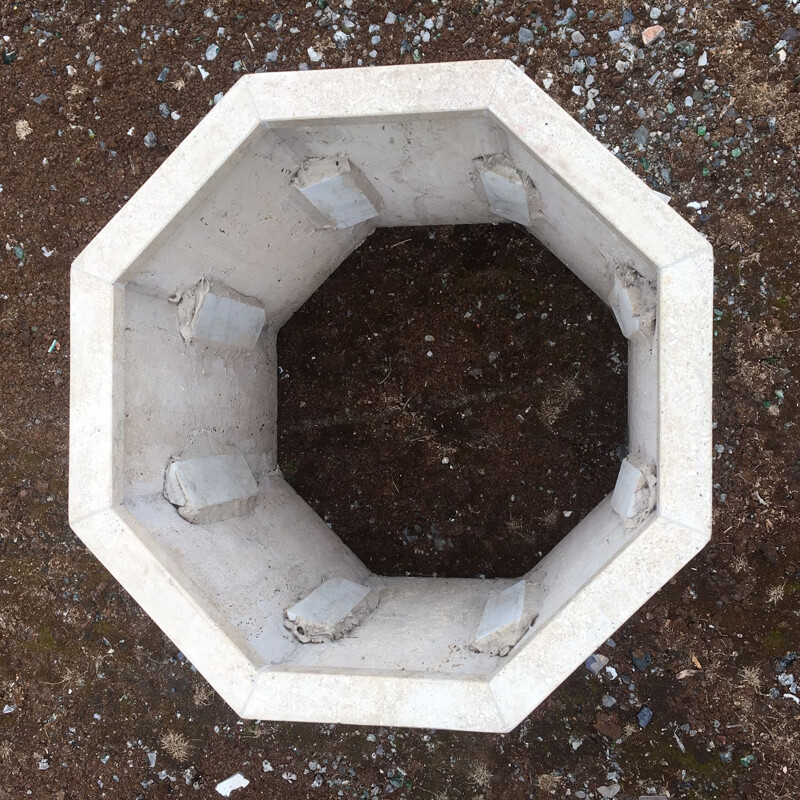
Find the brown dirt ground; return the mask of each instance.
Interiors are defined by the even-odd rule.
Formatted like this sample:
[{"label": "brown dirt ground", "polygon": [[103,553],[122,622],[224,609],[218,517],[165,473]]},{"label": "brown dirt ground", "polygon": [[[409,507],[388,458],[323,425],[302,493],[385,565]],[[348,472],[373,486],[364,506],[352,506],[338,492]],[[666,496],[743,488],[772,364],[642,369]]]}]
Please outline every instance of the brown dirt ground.
[{"label": "brown dirt ground", "polygon": [[372,570],[386,574],[510,577],[526,572],[613,488],[626,438],[626,345],[608,308],[557,260],[516,225],[379,230],[366,241],[280,331],[279,451],[282,470],[297,490]]},{"label": "brown dirt ground", "polygon": [[[0,711],[0,789],[0,798],[214,797],[213,784],[239,770],[252,781],[235,799],[375,796],[461,798],[597,797],[597,787],[620,781],[619,800],[655,793],[680,798],[794,798],[800,795],[800,707],[777,682],[777,672],[799,673],[787,654],[800,652],[800,573],[798,403],[797,157],[800,140],[799,71],[794,44],[782,61],[775,44],[797,17],[783,1],[764,11],[744,2],[686,3],[692,20],[681,27],[676,8],[663,7],[668,36],[630,69],[618,73],[607,32],[620,26],[621,5],[591,0],[577,7],[584,54],[597,59],[598,109],[587,111],[572,87],[584,79],[564,72],[573,43],[544,33],[530,52],[517,43],[518,26],[538,14],[550,33],[567,6],[445,2],[354,3],[362,30],[391,11],[411,17],[445,14],[449,26],[420,50],[423,61],[517,55],[533,78],[554,80],[549,92],[650,184],[673,196],[673,205],[714,241],[717,256],[715,530],[712,543],[602,648],[621,678],[575,673],[515,731],[507,736],[240,722],[72,534],[66,522],[70,261],[207,112],[214,95],[234,83],[236,60],[248,71],[263,63],[278,37],[262,25],[278,8],[299,34],[281,33],[285,70],[307,60],[306,47],[328,36],[302,2],[222,2],[214,5],[218,20],[203,15],[208,4],[45,2],[39,5],[1,0],[0,13],[0,186],[0,580]],[[409,383],[424,345],[408,325],[408,360],[381,387],[410,401],[404,414],[439,442],[434,405],[466,391],[460,375],[452,375],[425,406]],[[431,546],[426,534],[452,510],[445,505],[426,512],[424,538],[405,546],[407,571],[505,569],[502,552],[459,550],[459,564]],[[386,30],[377,63],[414,62],[414,55],[400,50],[400,27]],[[196,64],[223,25],[222,51],[205,81],[183,63]],[[506,338],[513,324],[498,307],[487,349],[516,352]],[[461,524],[500,528],[516,519],[503,496],[485,517]],[[681,35],[698,45],[683,77],[664,79],[679,65],[672,45]],[[360,376],[370,387],[384,377],[383,353],[374,349]],[[411,505],[388,511],[394,543],[418,510]],[[421,486],[424,448],[399,485],[409,494]],[[318,494],[319,507],[344,525],[364,523]],[[367,58],[367,44],[348,55],[327,49],[332,66]],[[645,118],[652,134],[645,152],[633,146],[631,136]],[[544,511],[524,494],[523,531]],[[634,2],[634,38],[648,22],[649,6]],[[457,449],[452,461],[467,480],[473,464]],[[321,787],[313,788],[310,760],[327,766]],[[648,728],[639,729],[635,715],[644,704],[655,714]],[[641,650],[653,660],[638,672],[630,653]],[[567,349],[580,343],[556,330],[550,336]],[[435,332],[431,350],[445,352],[448,340]],[[603,348],[590,368],[603,371],[609,351]],[[177,121],[160,115],[161,102],[181,114]],[[480,362],[487,385],[502,375]],[[159,138],[152,150],[141,141],[149,129]],[[155,81],[164,65],[173,70],[166,84]],[[191,765],[199,793],[181,775]],[[685,204],[708,199],[702,215]],[[100,58],[100,72],[86,64],[91,52]],[[430,325],[446,311],[428,307]],[[473,414],[485,411],[478,387]],[[611,709],[600,704],[606,693],[618,701]],[[158,763],[151,769],[145,752],[156,750]],[[489,289],[478,269],[476,291]],[[695,66],[705,48],[709,67]],[[692,110],[683,98],[700,92]],[[182,733],[186,748],[167,738]],[[304,480],[299,452],[296,480]],[[613,425],[603,443],[614,444]]]}]

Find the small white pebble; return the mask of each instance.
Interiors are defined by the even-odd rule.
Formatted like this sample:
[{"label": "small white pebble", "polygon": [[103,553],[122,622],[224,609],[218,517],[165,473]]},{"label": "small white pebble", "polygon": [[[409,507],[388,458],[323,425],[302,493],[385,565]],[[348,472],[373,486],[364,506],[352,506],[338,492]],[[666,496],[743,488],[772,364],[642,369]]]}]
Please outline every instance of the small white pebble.
[{"label": "small white pebble", "polygon": [[217,793],[225,797],[230,797],[231,793],[236,790],[248,786],[250,781],[240,773],[236,773],[230,777],[218,783],[215,788]]}]

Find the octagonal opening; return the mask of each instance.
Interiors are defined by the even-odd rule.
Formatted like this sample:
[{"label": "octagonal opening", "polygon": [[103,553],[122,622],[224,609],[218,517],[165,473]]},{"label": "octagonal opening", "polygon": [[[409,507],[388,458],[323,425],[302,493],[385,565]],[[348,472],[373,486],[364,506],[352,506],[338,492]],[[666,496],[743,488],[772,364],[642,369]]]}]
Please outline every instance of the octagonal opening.
[{"label": "octagonal opening", "polygon": [[281,329],[278,339],[278,451],[280,468],[288,482],[372,571],[384,575],[508,578],[525,574],[614,488],[621,460],[626,454],[627,344],[609,308],[519,225],[477,225],[452,227],[379,229],[351,254]]},{"label": "octagonal opening", "polygon": [[[711,253],[707,243],[511,64],[480,63],[247,76],[243,78],[74,262],[71,287],[70,521],[77,533],[239,714],[257,718],[509,730],[705,544],[710,532]],[[278,331],[328,277],[376,228],[502,223],[522,225],[610,307],[627,342],[628,448],[612,491],[530,570],[516,578],[436,578],[376,575],[347,547],[284,479],[277,460]]]}]

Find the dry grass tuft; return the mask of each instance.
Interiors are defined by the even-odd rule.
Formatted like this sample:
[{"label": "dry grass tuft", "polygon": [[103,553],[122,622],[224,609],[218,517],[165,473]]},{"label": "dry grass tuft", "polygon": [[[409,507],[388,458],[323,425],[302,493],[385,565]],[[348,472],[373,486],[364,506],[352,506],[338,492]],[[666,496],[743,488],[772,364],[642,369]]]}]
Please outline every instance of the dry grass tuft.
[{"label": "dry grass tuft", "polygon": [[562,780],[561,776],[551,773],[546,773],[538,776],[537,780],[539,788],[543,791],[549,793],[557,790]]},{"label": "dry grass tuft", "polygon": [[490,788],[491,784],[492,774],[485,763],[481,762],[474,764],[469,773],[468,778],[471,784],[482,790]]},{"label": "dry grass tuft", "polygon": [[190,752],[190,746],[189,741],[184,734],[172,731],[168,731],[162,735],[160,742],[165,752],[175,760],[180,762],[188,759]]},{"label": "dry grass tuft", "polygon": [[551,529],[555,528],[559,521],[560,517],[559,511],[554,507],[541,517],[540,521],[546,528]]},{"label": "dry grass tuft", "polygon": [[770,588],[767,593],[767,603],[776,605],[784,599],[785,591],[785,583]]},{"label": "dry grass tuft", "polygon": [[761,689],[762,683],[758,667],[754,666],[746,666],[741,670],[740,675],[742,681],[741,686],[752,689],[758,693]]},{"label": "dry grass tuft", "polygon": [[623,738],[627,739],[628,738],[638,733],[642,729],[636,724],[628,722],[624,727],[623,732]]},{"label": "dry grass tuft", "polygon": [[256,721],[254,721],[244,726],[242,733],[243,737],[259,739],[267,734],[267,729],[262,726]]},{"label": "dry grass tuft", "polygon": [[209,705],[213,696],[213,690],[205,683],[195,687],[193,698],[194,706],[201,707]]},{"label": "dry grass tuft", "polygon": [[778,130],[785,144],[789,146],[794,146],[800,143],[800,109],[793,109],[778,114]]},{"label": "dry grass tuft", "polygon": [[744,572],[750,572],[750,567],[749,563],[747,559],[744,555],[739,555],[734,558],[732,564],[732,568],[734,572],[738,574]]},{"label": "dry grass tuft", "polygon": [[578,371],[573,376],[565,379],[547,394],[541,402],[537,411],[538,416],[547,427],[552,427],[563,414],[572,402],[580,397],[582,393],[578,381]]}]

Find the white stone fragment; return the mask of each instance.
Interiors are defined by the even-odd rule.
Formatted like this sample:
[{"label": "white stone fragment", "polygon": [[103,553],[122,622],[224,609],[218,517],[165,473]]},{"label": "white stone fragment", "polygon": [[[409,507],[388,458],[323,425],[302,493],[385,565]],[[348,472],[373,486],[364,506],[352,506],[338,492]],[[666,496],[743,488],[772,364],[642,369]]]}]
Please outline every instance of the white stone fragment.
[{"label": "white stone fragment", "polygon": [[517,170],[509,156],[505,154],[496,154],[490,156],[479,158],[474,161],[484,191],[491,210],[496,215],[515,222],[529,228],[532,224],[531,204],[537,197],[537,193],[529,177],[525,174]]},{"label": "white stone fragment", "polygon": [[618,265],[615,271],[613,284],[608,301],[623,334],[628,339],[640,332],[648,336],[653,333],[655,324],[656,292],[652,284],[629,265]]},{"label": "white stone fragment", "polygon": [[343,578],[331,578],[318,587],[302,600],[286,610],[284,624],[298,640],[304,643],[318,643],[335,640],[343,636],[360,623],[379,605],[379,591]]},{"label": "white stone fragment", "polygon": [[506,656],[532,625],[541,610],[542,600],[542,590],[540,584],[525,580],[521,580],[504,590],[492,593],[486,603],[474,640],[470,646],[471,650],[497,656]]},{"label": "white stone fragment", "polygon": [[611,507],[623,519],[633,524],[638,524],[642,521],[652,512],[655,507],[657,497],[656,492],[656,481],[653,465],[645,461],[639,454],[635,453],[628,456],[622,462],[611,501]]},{"label": "white stone fragment", "polygon": [[179,457],[170,461],[165,474],[164,497],[176,507],[181,517],[194,524],[207,524],[250,513],[254,508],[258,491],[257,483],[243,455],[233,448],[220,448],[223,452],[197,457]]},{"label": "white stone fragment", "polygon": [[336,156],[307,159],[291,183],[297,190],[319,213],[324,221],[316,227],[333,227],[337,229],[349,228],[378,216],[380,205],[379,195],[358,169],[352,165],[346,156]]},{"label": "white stone fragment", "polygon": [[241,295],[219,283],[203,279],[196,285],[182,294],[178,302],[178,318],[180,332],[186,342],[197,342],[213,346],[226,351],[250,351],[254,349],[266,321],[266,313],[262,305],[255,299]]},{"label": "white stone fragment", "polygon": [[240,773],[236,773],[230,777],[218,783],[215,788],[217,793],[225,797],[230,797],[231,793],[236,790],[248,786],[250,781]]}]

